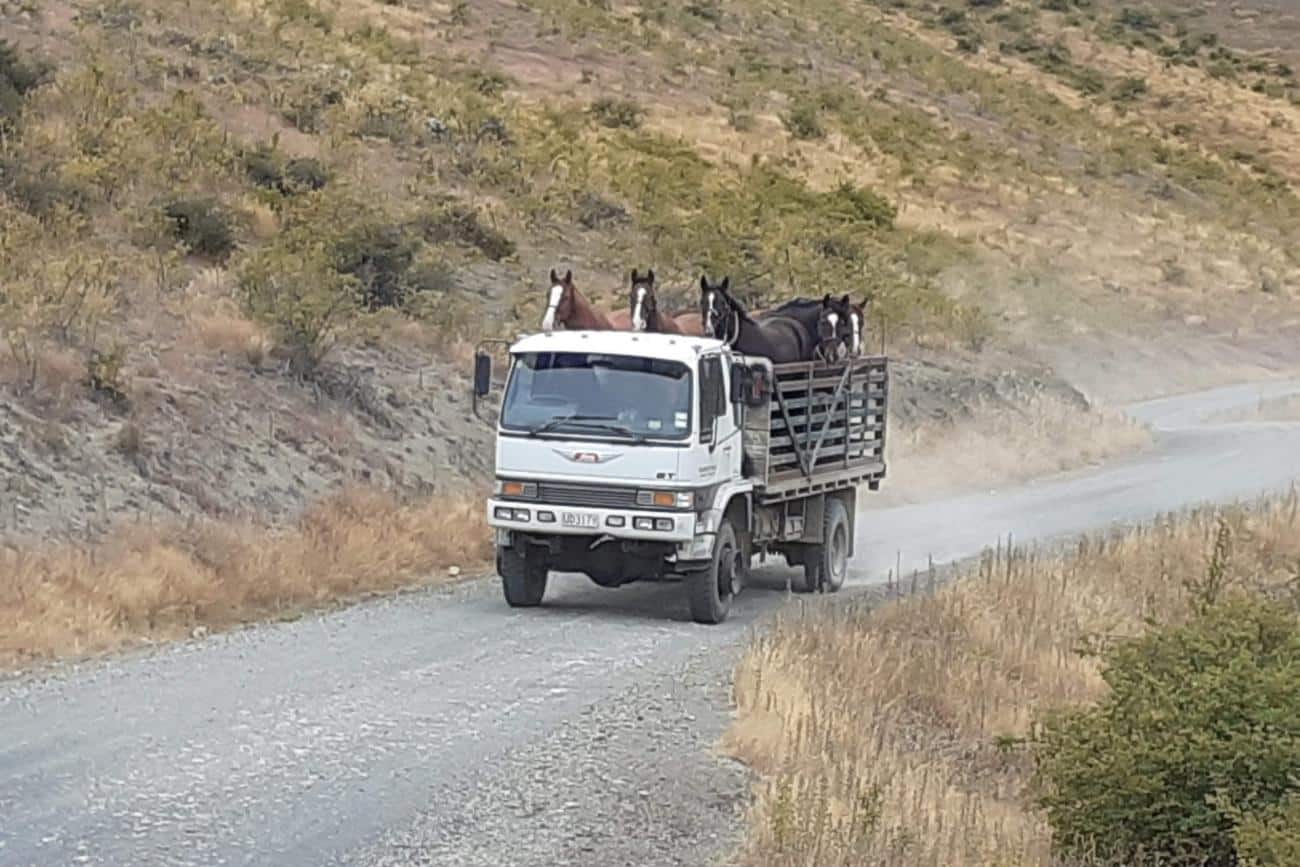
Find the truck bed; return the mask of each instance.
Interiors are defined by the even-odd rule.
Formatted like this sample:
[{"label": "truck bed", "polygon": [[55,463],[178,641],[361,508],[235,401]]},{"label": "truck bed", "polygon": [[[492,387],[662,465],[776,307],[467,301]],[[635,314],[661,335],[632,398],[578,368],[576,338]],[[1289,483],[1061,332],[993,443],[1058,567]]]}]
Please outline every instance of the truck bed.
[{"label": "truck bed", "polygon": [[815,493],[866,484],[876,488],[886,471],[884,456],[888,385],[888,364],[885,356],[868,356],[835,363],[802,362],[773,366],[771,397],[764,405],[747,407],[744,432],[744,448],[759,486],[758,495],[763,502],[777,502]]}]

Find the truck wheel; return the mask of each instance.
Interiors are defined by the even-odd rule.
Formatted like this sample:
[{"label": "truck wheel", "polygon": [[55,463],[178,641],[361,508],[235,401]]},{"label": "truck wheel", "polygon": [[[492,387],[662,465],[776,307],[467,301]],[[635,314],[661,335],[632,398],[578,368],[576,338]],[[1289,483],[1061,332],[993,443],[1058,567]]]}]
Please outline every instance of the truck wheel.
[{"label": "truck wheel", "polygon": [[851,536],[847,510],[839,499],[828,499],[825,507],[823,544],[810,546],[805,554],[803,583],[798,589],[803,592],[836,592],[841,589],[846,579]]},{"label": "truck wheel", "polygon": [[734,529],[729,521],[724,520],[719,527],[716,537],[712,560],[706,568],[690,573],[686,580],[690,612],[693,620],[699,623],[715,624],[723,622],[729,614],[732,602],[743,581],[746,564],[742,561],[743,553],[737,539]]},{"label": "truck wheel", "polygon": [[508,549],[497,551],[497,568],[502,580],[502,585],[505,599],[511,607],[535,607],[541,604],[547,586],[548,572],[544,561],[539,557]]}]

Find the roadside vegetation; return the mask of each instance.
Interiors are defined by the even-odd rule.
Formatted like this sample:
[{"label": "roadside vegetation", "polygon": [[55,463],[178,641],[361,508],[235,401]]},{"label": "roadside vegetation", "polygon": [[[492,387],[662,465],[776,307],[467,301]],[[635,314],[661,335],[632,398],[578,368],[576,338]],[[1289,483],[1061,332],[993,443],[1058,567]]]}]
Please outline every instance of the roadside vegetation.
[{"label": "roadside vegetation", "polygon": [[0,669],[199,634],[256,620],[295,617],[307,610],[372,593],[447,582],[484,567],[491,554],[480,498],[440,498],[404,504],[386,492],[356,488],[345,491],[309,508],[293,526],[277,532],[253,523],[205,521],[180,525],[139,524],[118,527],[112,539],[101,543],[0,548]]},{"label": "roadside vegetation", "polygon": [[738,717],[727,737],[728,748],[762,775],[743,861],[754,864],[1073,865],[1237,864],[1274,867],[1296,863],[1300,791],[1300,510],[1296,494],[1258,504],[1168,517],[1132,531],[1082,540],[1061,555],[998,547],[955,576],[905,576],[894,585],[907,595],[897,601],[801,606],[755,642],[736,674]]}]

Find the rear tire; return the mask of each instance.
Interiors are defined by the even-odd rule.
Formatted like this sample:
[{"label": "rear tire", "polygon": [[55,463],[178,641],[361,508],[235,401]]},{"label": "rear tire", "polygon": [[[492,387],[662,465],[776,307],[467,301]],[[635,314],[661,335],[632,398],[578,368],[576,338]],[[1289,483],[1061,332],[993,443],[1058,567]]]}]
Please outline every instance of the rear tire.
[{"label": "rear tire", "polygon": [[747,563],[731,522],[724,519],[717,531],[712,559],[706,568],[688,574],[686,580],[690,612],[693,620],[698,623],[715,624],[723,622],[729,614],[733,599],[743,583]]},{"label": "rear tire", "polygon": [[529,552],[519,553],[512,549],[502,549],[497,552],[497,568],[502,580],[503,593],[506,601],[512,607],[535,607],[541,604],[545,593],[548,577],[548,570],[542,558]]},{"label": "rear tire", "polygon": [[825,506],[823,536],[823,543],[809,546],[804,555],[803,580],[796,588],[801,592],[838,592],[843,586],[847,576],[847,568],[851,537],[847,509],[840,499],[828,499]]}]

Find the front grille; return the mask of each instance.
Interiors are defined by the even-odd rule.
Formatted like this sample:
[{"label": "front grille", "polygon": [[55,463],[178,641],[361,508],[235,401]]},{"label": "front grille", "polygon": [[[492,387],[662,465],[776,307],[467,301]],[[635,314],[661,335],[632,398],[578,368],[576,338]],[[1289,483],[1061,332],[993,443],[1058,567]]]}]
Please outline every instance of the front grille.
[{"label": "front grille", "polygon": [[556,483],[540,483],[537,501],[542,504],[622,509],[636,507],[637,490],[633,488]]}]

